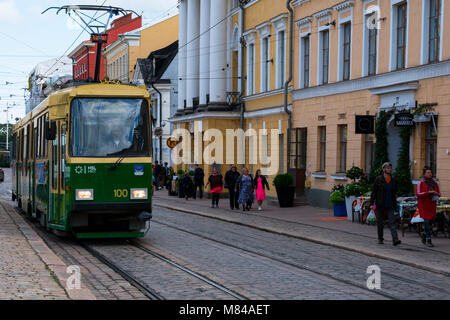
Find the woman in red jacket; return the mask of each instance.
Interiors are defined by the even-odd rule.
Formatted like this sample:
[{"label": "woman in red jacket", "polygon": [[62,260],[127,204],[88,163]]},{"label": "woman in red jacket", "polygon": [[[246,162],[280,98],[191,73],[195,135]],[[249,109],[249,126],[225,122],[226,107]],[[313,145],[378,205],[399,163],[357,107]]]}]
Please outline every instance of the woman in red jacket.
[{"label": "woman in red jacket", "polygon": [[434,220],[436,216],[436,206],[440,196],[439,186],[437,182],[433,179],[433,175],[431,167],[424,167],[423,172],[423,177],[417,185],[416,193],[418,200],[418,207],[420,216],[424,219],[424,232],[422,235],[422,242],[430,247],[434,246],[431,241],[431,226],[432,220]]}]

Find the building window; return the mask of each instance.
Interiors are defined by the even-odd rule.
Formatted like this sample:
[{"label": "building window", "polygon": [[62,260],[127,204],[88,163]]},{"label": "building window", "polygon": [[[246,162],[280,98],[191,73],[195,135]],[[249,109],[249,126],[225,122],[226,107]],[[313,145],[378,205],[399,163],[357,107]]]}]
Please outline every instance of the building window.
[{"label": "building window", "polygon": [[338,126],[339,140],[339,164],[338,169],[339,167],[339,172],[346,172],[346,163],[347,157],[346,159],[347,151],[347,125],[340,125]]},{"label": "building window", "polygon": [[365,143],[364,147],[365,151],[365,171],[370,173],[373,162],[374,152],[374,135],[372,134],[365,134]]},{"label": "building window", "polygon": [[254,79],[255,73],[254,68],[255,60],[254,62],[255,50],[255,46],[253,43],[248,45],[248,66],[247,87],[247,94],[250,95],[254,94]]},{"label": "building window", "polygon": [[429,33],[428,38],[429,36],[428,47],[428,63],[439,62],[440,42],[440,0],[429,0]]},{"label": "building window", "polygon": [[269,65],[269,37],[266,37],[262,39],[262,55],[261,59],[262,71],[262,79],[261,84],[262,82],[261,92],[265,92],[269,90],[269,72],[270,74]]},{"label": "building window", "polygon": [[302,70],[301,71],[301,87],[305,88],[309,87],[309,82],[310,60],[310,37],[309,35],[302,38],[301,41],[302,48],[301,49],[301,54],[302,58],[301,65]]},{"label": "building window", "polygon": [[368,30],[368,75],[371,76],[376,74],[377,54],[377,33],[378,33],[376,28],[372,28]]},{"label": "building window", "polygon": [[406,40],[407,20],[407,3],[403,3],[397,6],[396,19],[397,24],[396,33],[396,68],[397,70],[405,68],[406,48],[406,44],[407,38]]},{"label": "building window", "polygon": [[344,81],[350,79],[350,69],[351,47],[351,23],[349,22],[344,24],[343,25],[343,73],[342,78]]},{"label": "building window", "polygon": [[327,84],[328,82],[329,66],[329,30],[325,30],[320,32],[320,47],[319,51],[320,55],[319,59],[320,63],[319,80],[319,84]]},{"label": "building window", "polygon": [[285,70],[286,66],[285,61],[286,54],[285,45],[285,31],[283,30],[278,32],[277,37],[278,50],[277,55],[277,88],[281,88],[284,84],[285,78]]},{"label": "building window", "polygon": [[306,164],[307,158],[306,154],[307,148],[307,128],[296,128],[291,131],[291,151],[290,158],[291,156],[290,164],[291,168],[300,169],[306,169]]},{"label": "building window", "polygon": [[319,152],[320,152],[319,157],[319,171],[321,172],[325,172],[326,164],[326,126],[319,126]]},{"label": "building window", "polygon": [[436,175],[437,161],[437,133],[433,124],[433,122],[428,122],[426,126],[426,137],[425,141],[426,159],[426,166],[432,167],[433,175],[434,176]]}]

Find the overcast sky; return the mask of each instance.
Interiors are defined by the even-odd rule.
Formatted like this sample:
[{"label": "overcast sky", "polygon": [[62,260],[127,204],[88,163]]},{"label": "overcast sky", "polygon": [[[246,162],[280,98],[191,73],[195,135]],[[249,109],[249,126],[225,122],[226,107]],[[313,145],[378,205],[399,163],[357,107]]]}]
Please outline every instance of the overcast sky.
[{"label": "overcast sky", "polygon": [[[105,1],[104,5],[116,6],[125,9],[133,10],[143,16],[143,24],[151,23],[177,11],[177,0],[0,0],[0,111],[0,123],[6,123],[6,115],[3,111],[7,104],[17,103],[10,111],[10,117],[24,117],[25,111],[24,92],[23,88],[27,87],[27,79],[30,72],[37,63],[53,58],[59,57],[66,51],[75,48],[81,41],[89,39],[89,34],[85,31],[75,43],[69,47],[83,30],[62,11],[56,16],[56,10],[49,11],[42,15],[41,12],[50,7],[56,6],[84,4],[100,5]],[[6,82],[13,83],[5,86]]]}]

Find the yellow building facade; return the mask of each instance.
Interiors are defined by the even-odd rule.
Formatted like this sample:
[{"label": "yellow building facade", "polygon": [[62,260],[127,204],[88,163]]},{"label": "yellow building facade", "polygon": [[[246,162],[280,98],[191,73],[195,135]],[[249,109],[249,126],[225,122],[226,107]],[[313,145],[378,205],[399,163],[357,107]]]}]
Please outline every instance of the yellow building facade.
[{"label": "yellow building facade", "polygon": [[[288,116],[285,110],[285,85],[289,75],[288,55],[289,35],[289,16],[285,1],[272,1],[266,0],[248,1],[241,8],[240,1],[221,1],[181,0],[180,5],[180,20],[178,112],[171,120],[175,128],[186,129],[191,144],[186,146],[191,157],[175,168],[186,170],[193,167],[194,163],[198,163],[204,168],[207,178],[215,165],[224,176],[231,164],[236,164],[240,173],[245,165],[254,176],[257,169],[261,169],[269,178],[270,191],[266,192],[269,197],[276,197],[275,189],[272,185],[272,180],[276,174],[287,170],[287,141]],[[195,147],[204,150],[219,140],[223,148],[223,156],[218,158],[219,152],[212,152],[214,158],[202,157],[195,158]],[[292,82],[288,84],[287,105],[288,110],[292,110]],[[227,130],[241,130],[246,133],[241,143],[239,133],[232,137],[227,135]],[[208,138],[214,131],[221,134],[222,138]],[[190,24],[199,23],[198,28]],[[186,153],[185,148],[179,155]],[[252,131],[255,135],[249,136]]]},{"label": "yellow building facade", "polygon": [[424,110],[414,117],[409,152],[413,182],[417,183],[425,165],[432,167],[440,184],[441,191],[445,196],[450,196],[450,45],[448,40],[450,8],[444,0],[400,1],[393,0],[333,1],[298,0],[293,3],[295,9],[293,119],[292,126],[298,136],[294,149],[299,160],[294,170],[303,171],[306,180],[308,201],[314,205],[329,206],[328,197],[333,186],[340,183],[346,183],[345,171],[355,165],[369,172],[373,162],[375,138],[373,134],[356,134],[356,115],[378,116],[382,110],[393,113],[387,124],[388,153],[389,159],[396,168],[400,146],[399,128],[395,126],[395,113],[417,111],[424,105],[432,105],[431,110]]}]

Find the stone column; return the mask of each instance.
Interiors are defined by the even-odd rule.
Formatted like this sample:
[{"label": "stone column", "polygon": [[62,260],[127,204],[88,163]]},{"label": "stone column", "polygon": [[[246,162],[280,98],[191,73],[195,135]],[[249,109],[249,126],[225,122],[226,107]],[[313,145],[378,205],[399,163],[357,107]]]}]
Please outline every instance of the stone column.
[{"label": "stone column", "polygon": [[210,83],[209,81],[210,89],[210,105],[208,106],[208,110],[213,110],[228,109],[226,105],[226,78],[227,74],[226,41],[227,41],[226,34],[227,29],[226,26],[227,21],[226,18],[226,1],[220,0],[211,0],[210,38]]},{"label": "stone column", "polygon": [[211,0],[201,0],[200,5],[200,57],[199,76],[200,80],[199,87],[199,109],[203,110],[207,103],[206,96],[209,92],[210,60],[209,62],[210,56],[210,34],[209,30],[210,26],[210,10]]},{"label": "stone column", "polygon": [[200,19],[199,0],[189,0],[188,10],[187,33],[187,54],[186,95],[187,103],[186,112],[192,112],[193,108],[193,98],[199,97],[199,37],[200,25],[199,21]]},{"label": "stone column", "polygon": [[178,86],[178,100],[177,115],[184,114],[184,100],[186,100],[186,46],[187,32],[186,34],[187,26],[187,0],[179,0],[179,41],[178,64],[178,79],[179,77]]}]

